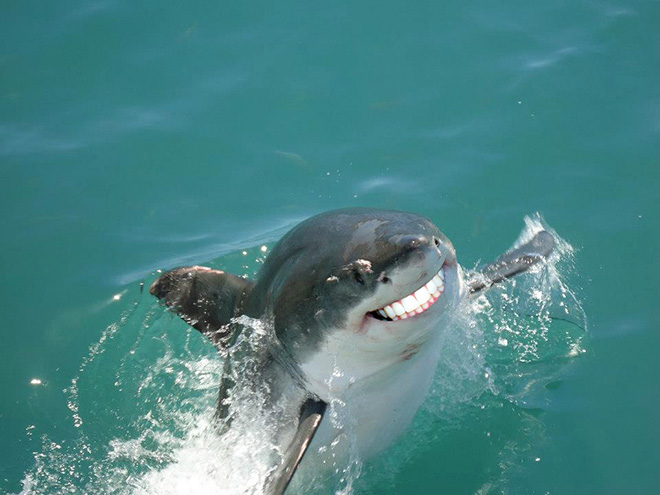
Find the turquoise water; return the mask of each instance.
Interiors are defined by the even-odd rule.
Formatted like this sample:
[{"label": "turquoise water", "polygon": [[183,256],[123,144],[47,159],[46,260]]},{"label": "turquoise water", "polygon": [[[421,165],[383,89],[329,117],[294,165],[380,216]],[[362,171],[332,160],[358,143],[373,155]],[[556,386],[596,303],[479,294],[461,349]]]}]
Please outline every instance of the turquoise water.
[{"label": "turquoise water", "polygon": [[[410,210],[430,217],[452,240],[464,267],[490,260],[510,246],[523,228],[523,217],[537,211],[576,251],[556,263],[559,276],[576,295],[589,322],[550,323],[547,341],[529,335],[532,328],[514,320],[496,292],[476,331],[456,340],[439,368],[437,383],[407,436],[380,458],[352,469],[340,489],[357,493],[515,494],[656,493],[660,475],[659,311],[655,300],[660,270],[660,99],[659,38],[660,6],[657,1],[597,2],[422,2],[393,5],[371,2],[313,5],[308,2],[187,2],[11,2],[4,2],[0,19],[0,236],[3,320],[0,353],[0,493],[162,493],[163,483],[175,487],[172,464],[201,483],[211,475],[194,469],[217,452],[208,439],[197,447],[194,426],[209,420],[220,369],[212,348],[140,292],[140,281],[151,282],[157,269],[196,262],[252,275],[260,266],[262,244],[269,247],[291,226],[310,215],[333,208],[356,205]],[[503,323],[521,331],[518,342],[535,345],[548,341],[546,351],[531,358],[500,342]],[[506,290],[525,298],[523,284]],[[196,493],[217,493],[202,486]]]}]

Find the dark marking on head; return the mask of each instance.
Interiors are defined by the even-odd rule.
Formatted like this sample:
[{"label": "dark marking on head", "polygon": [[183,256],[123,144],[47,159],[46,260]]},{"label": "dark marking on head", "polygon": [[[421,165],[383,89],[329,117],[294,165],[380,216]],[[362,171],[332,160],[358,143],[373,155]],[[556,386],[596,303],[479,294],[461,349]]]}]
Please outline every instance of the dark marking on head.
[{"label": "dark marking on head", "polygon": [[408,346],[407,346],[405,350],[401,353],[402,360],[406,361],[411,359],[412,357],[418,353],[419,349],[419,345],[417,344],[412,344]]}]

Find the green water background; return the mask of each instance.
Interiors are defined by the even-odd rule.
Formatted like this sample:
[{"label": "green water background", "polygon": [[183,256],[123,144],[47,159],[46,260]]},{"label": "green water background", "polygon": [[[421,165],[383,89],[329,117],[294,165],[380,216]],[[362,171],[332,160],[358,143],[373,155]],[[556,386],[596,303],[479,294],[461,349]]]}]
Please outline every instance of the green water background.
[{"label": "green water background", "polygon": [[[274,241],[291,224],[314,213],[338,207],[360,205],[411,210],[432,218],[455,243],[460,261],[469,266],[498,255],[518,235],[524,215],[538,210],[578,250],[576,279],[591,328],[586,354],[577,359],[538,413],[545,432],[505,489],[510,493],[655,493],[660,479],[659,374],[660,312],[658,308],[660,205],[660,5],[657,1],[457,2],[342,2],[319,4],[304,2],[37,2],[4,1],[0,21],[0,253],[2,318],[0,348],[0,491],[16,492],[42,449],[42,434],[61,443],[76,435],[65,392],[105,328],[118,319],[128,304],[111,298],[133,287],[156,268],[206,262],[240,249]],[[445,445],[431,445],[397,476],[393,493],[475,493],[487,467],[476,462],[467,473],[446,474],[465,467],[470,445],[451,445],[464,461],[453,463]],[[520,426],[501,424],[513,434]],[[44,385],[29,384],[37,376]]]}]

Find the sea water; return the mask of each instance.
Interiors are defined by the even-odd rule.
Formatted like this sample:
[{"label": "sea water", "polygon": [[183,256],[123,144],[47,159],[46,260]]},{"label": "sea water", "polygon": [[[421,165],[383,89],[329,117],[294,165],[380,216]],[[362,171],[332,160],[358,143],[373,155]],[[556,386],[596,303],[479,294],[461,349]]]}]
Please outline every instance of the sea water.
[{"label": "sea water", "polygon": [[[431,218],[454,242],[460,263],[468,270],[499,256],[525,228],[524,217],[538,211],[570,246],[551,268],[519,279],[475,302],[449,341],[429,397],[406,434],[380,458],[348,465],[331,481],[320,481],[319,490],[366,493],[531,494],[654,493],[660,483],[659,311],[656,298],[660,269],[660,191],[658,27],[660,6],[657,1],[461,2],[220,2],[139,2],[73,0],[50,2],[4,2],[0,22],[0,247],[2,322],[0,326],[0,493],[153,493],[215,490],[223,479],[224,444],[209,432],[222,365],[212,346],[140,290],[159,270],[186,264],[208,264],[252,277],[276,240],[300,220],[322,211],[345,206],[387,207],[413,211]],[[250,483],[253,472],[246,463],[226,479]]]}]

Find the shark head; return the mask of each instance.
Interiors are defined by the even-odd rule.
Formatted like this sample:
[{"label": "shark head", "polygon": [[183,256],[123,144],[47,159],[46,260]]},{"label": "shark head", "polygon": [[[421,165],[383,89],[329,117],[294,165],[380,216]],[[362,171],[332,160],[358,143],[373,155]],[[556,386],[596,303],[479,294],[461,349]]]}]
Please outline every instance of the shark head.
[{"label": "shark head", "polygon": [[290,231],[276,246],[266,261],[250,297],[256,313],[268,307],[278,339],[304,371],[310,381],[319,384],[338,371],[348,380],[358,380],[399,362],[410,360],[441,329],[443,320],[449,319],[459,296],[459,277],[455,250],[450,240],[428,219],[411,213],[357,208],[332,212],[311,218]]}]

